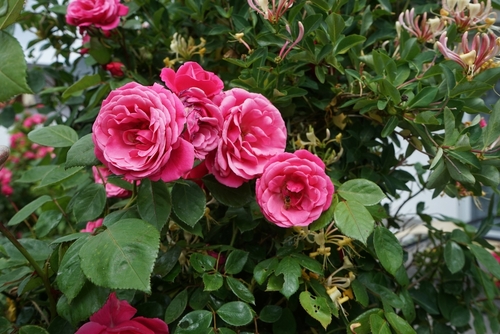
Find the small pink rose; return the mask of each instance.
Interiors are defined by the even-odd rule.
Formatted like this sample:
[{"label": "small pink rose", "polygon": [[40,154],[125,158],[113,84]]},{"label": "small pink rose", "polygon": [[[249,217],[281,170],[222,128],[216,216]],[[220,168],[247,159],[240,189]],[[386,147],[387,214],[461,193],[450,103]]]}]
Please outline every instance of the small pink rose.
[{"label": "small pink rose", "polygon": [[151,86],[144,86],[131,82],[111,92],[103,102],[99,113],[93,125],[93,139],[96,157],[115,175],[120,175],[129,180],[137,180],[148,178],[154,181],[162,180],[166,182],[176,180],[192,168],[194,161],[194,150],[192,145],[180,136],[186,121],[184,107],[178,97],[158,84]]},{"label": "small pink rose", "polygon": [[203,160],[208,153],[216,149],[221,135],[223,120],[221,112],[218,106],[208,98],[202,90],[197,88],[191,88],[181,92],[179,97],[184,105],[187,115],[187,126],[183,137],[190,142],[194,147],[195,157],[198,159]]},{"label": "small pink rose", "polygon": [[273,156],[283,152],[286,146],[287,133],[284,121],[278,109],[266,98],[260,94],[252,93],[236,88],[225,92],[217,98],[224,120],[221,138],[218,144],[217,150],[207,155],[206,162],[208,170],[213,174],[220,183],[230,187],[238,187],[247,181],[257,178],[262,174],[264,167]]},{"label": "small pink rose", "polygon": [[[127,197],[131,195],[131,192],[118,186],[111,183],[107,182],[109,176],[113,175],[109,169],[105,167],[96,167],[94,166],[92,167],[94,179],[96,183],[103,184],[103,178],[105,182],[105,188],[107,197]],[[130,183],[130,181],[124,180],[126,181]]]},{"label": "small pink rose", "polygon": [[266,219],[281,227],[307,226],[319,217],[323,211],[327,210],[331,204],[334,188],[333,184],[325,172],[325,164],[317,157],[306,150],[299,150],[293,153],[282,153],[272,158],[266,166],[261,178],[257,179],[256,186],[256,199]]},{"label": "small pink rose", "polygon": [[120,77],[124,76],[123,67],[124,69],[124,64],[120,62],[111,62],[105,65],[105,69],[110,72],[113,77]]},{"label": "small pink rose", "polygon": [[480,122],[479,120],[479,125],[482,129],[483,128],[487,126],[487,123],[484,118],[481,118]]},{"label": "small pink rose", "polygon": [[80,232],[84,232],[93,233],[98,227],[102,226],[103,220],[103,218],[99,218],[99,219],[87,223],[85,229],[80,230]]},{"label": "small pink rose", "polygon": [[135,308],[130,305],[127,301],[118,299],[115,292],[112,292],[107,301],[102,308],[91,316],[88,323],[84,324],[75,334],[102,334],[111,333],[134,334],[169,334],[169,330],[167,324],[158,318],[133,317],[137,311]]},{"label": "small pink rose", "polygon": [[179,94],[183,91],[192,88],[199,88],[204,92],[206,96],[210,98],[220,93],[224,87],[222,80],[212,72],[206,71],[196,62],[185,62],[176,72],[169,68],[163,68],[161,72],[160,77],[167,87],[175,93]]},{"label": "small pink rose", "polygon": [[66,22],[71,25],[81,27],[95,26],[104,30],[111,30],[115,28],[119,25],[121,16],[127,15],[129,9],[118,0],[74,0],[68,5],[66,17]]}]

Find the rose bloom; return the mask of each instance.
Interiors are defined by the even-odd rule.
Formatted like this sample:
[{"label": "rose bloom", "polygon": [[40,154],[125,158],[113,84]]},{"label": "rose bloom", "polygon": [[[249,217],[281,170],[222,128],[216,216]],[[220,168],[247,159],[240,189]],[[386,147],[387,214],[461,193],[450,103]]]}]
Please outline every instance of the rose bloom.
[{"label": "rose bloom", "polygon": [[135,334],[169,334],[169,330],[167,324],[158,318],[133,317],[137,310],[124,300],[120,301],[116,296],[116,292],[113,292],[101,309],[92,315],[89,322],[80,327],[76,334],[103,334],[112,333]]},{"label": "rose bloom", "polygon": [[180,136],[186,121],[184,107],[178,97],[158,84],[151,86],[143,86],[135,82],[131,82],[111,92],[103,102],[99,113],[93,125],[93,138],[96,156],[114,175],[123,175],[126,180],[138,180],[146,178],[156,181],[161,179],[166,182],[175,180],[191,169],[194,162],[194,150],[192,145]]},{"label": "rose bloom", "polygon": [[175,93],[179,94],[183,91],[192,88],[199,88],[204,92],[206,96],[210,98],[220,93],[224,87],[222,80],[212,72],[206,71],[196,62],[185,62],[176,72],[169,68],[163,68],[161,72],[160,77],[167,87]]},{"label": "rose bloom", "polygon": [[195,157],[198,159],[203,160],[208,153],[216,149],[220,136],[222,130],[223,120],[221,112],[218,106],[208,98],[202,90],[198,88],[190,88],[180,93],[179,97],[184,105],[187,116],[187,127],[183,134],[184,138],[190,142],[194,147]]},{"label": "rose bloom", "polygon": [[37,125],[43,123],[46,119],[47,118],[45,115],[39,114],[33,114],[35,115],[28,116],[23,122],[23,126],[27,128],[31,128],[32,126]]},{"label": "rose bloom", "polygon": [[122,68],[124,67],[124,64],[120,62],[111,62],[105,65],[105,69],[110,72],[113,77],[120,77],[124,76],[124,73]]},{"label": "rose bloom", "polygon": [[103,218],[99,218],[99,219],[87,223],[85,228],[81,230],[80,231],[80,232],[84,232],[93,233],[98,227],[102,226],[103,222]]},{"label": "rose bloom", "polygon": [[281,227],[307,226],[320,217],[321,213],[329,208],[331,204],[334,188],[330,178],[326,175],[324,163],[316,156],[306,150],[299,150],[293,153],[282,153],[272,158],[265,168],[261,178],[257,179],[256,186],[256,199],[266,219]]},{"label": "rose bloom", "polygon": [[107,197],[127,197],[131,195],[131,192],[118,186],[111,183],[107,182],[109,176],[113,175],[108,168],[104,167],[99,167],[93,166],[92,168],[94,179],[96,183],[103,184],[103,178],[105,183],[105,188]]},{"label": "rose bloom", "polygon": [[272,156],[283,152],[286,146],[287,133],[285,124],[278,109],[266,98],[260,94],[252,93],[236,88],[225,92],[218,98],[220,109],[224,118],[224,123],[220,141],[216,151],[209,154],[206,160],[207,167],[220,183],[230,187],[238,187],[247,181],[258,177],[262,174],[264,167]]},{"label": "rose bloom", "polygon": [[126,16],[129,10],[127,6],[120,4],[120,0],[74,0],[68,5],[66,17],[66,22],[71,25],[81,27],[87,27],[92,25],[103,30],[111,30],[115,28],[119,25],[121,16]]}]

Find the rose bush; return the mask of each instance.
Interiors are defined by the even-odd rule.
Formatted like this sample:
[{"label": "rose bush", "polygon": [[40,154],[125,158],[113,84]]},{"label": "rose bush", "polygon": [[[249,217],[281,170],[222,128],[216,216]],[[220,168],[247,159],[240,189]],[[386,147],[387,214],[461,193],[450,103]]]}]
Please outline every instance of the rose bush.
[{"label": "rose bush", "polygon": [[[490,230],[497,228],[497,189],[500,183],[500,104],[493,93],[500,76],[497,58],[496,1],[333,1],[137,0],[123,1],[34,1],[20,16],[21,2],[11,1],[0,12],[0,124],[11,129],[11,150],[0,145],[0,162],[13,193],[0,199],[0,332],[61,334],[86,332],[221,333],[429,333],[500,332],[499,291],[500,265],[493,255]],[[473,223],[429,212],[427,205],[435,197],[447,196],[483,206],[484,217]],[[37,50],[56,52],[52,64],[26,66],[20,45],[12,35],[14,21],[37,34],[25,54],[32,63]],[[424,224],[428,235],[400,237],[411,224]],[[437,219],[454,222],[454,230],[440,230]],[[33,92],[34,98],[12,99],[16,94]],[[419,194],[427,194],[428,201],[412,204]]]}]

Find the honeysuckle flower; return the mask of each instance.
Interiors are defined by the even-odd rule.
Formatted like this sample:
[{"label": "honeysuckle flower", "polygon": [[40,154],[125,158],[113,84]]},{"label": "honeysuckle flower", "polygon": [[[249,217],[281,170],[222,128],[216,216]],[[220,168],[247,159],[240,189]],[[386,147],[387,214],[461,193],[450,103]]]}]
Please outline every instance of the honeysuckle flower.
[{"label": "honeysuckle flower", "polygon": [[451,23],[454,22],[457,26],[459,31],[465,31],[478,26],[479,24],[484,23],[486,29],[490,27],[496,22],[496,13],[492,11],[491,0],[487,0],[486,3],[475,0],[471,3],[471,0],[442,0],[442,8],[440,12],[443,19]]},{"label": "honeysuckle flower", "polygon": [[472,79],[473,76],[486,69],[495,67],[499,64],[495,61],[495,57],[498,53],[500,44],[500,39],[493,32],[485,33],[477,33],[474,37],[471,44],[469,46],[468,35],[466,31],[462,36],[462,42],[460,48],[461,52],[457,52],[453,51],[447,47],[447,39],[446,32],[442,34],[439,40],[436,44],[439,50],[446,58],[454,61],[464,68],[469,79]]},{"label": "honeysuckle flower", "polygon": [[200,38],[200,43],[195,45],[195,40],[190,36],[186,42],[186,39],[177,33],[174,33],[173,38],[170,45],[171,52],[176,54],[176,60],[181,60],[185,61],[191,59],[192,56],[197,54],[202,57],[206,51],[205,47],[206,41],[204,38]]},{"label": "honeysuckle flower", "polygon": [[272,0],[272,6],[273,7],[269,8],[269,0],[247,0],[250,7],[254,10],[259,14],[263,16],[263,18],[274,24],[277,23],[287,10],[292,7],[295,0]]},{"label": "honeysuckle flower", "polygon": [[[289,43],[291,42],[287,40],[280,51],[279,55],[276,60],[276,62],[279,62],[283,60],[286,56],[302,39],[304,35],[304,27],[301,21],[298,22],[299,32],[297,38],[294,40],[292,44]],[[286,25],[286,29],[291,36],[291,31],[290,27],[287,23]]]},{"label": "honeysuckle flower", "polygon": [[413,7],[411,10],[407,10],[400,14],[398,22],[400,28],[402,27],[409,32],[409,34],[416,37],[419,42],[424,43],[429,42],[434,40],[434,38],[442,33],[444,29],[444,24],[439,18],[435,18],[427,19],[427,13],[425,13],[421,16],[419,15],[415,16],[415,11]]}]

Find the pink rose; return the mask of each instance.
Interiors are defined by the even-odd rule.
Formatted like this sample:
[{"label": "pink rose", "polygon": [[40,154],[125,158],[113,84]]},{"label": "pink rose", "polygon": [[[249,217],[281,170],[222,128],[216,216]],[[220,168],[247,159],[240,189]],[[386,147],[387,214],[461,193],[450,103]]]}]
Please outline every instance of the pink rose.
[{"label": "pink rose", "polygon": [[176,72],[169,68],[163,68],[161,72],[160,77],[167,87],[175,93],[178,94],[187,89],[193,88],[199,88],[210,98],[220,93],[224,87],[222,80],[212,72],[206,71],[196,62],[185,62]]},{"label": "pink rose", "polygon": [[195,156],[198,159],[203,160],[208,153],[216,149],[220,136],[222,130],[223,120],[221,112],[219,108],[212,100],[208,99],[203,91],[198,88],[191,88],[181,92],[179,97],[184,105],[187,115],[187,125],[186,130],[183,135],[185,139],[189,141],[194,146]]},{"label": "pink rose", "polygon": [[103,220],[103,218],[99,218],[99,219],[87,223],[85,229],[80,230],[80,232],[84,232],[93,233],[98,227],[102,226]]},{"label": "pink rose", "polygon": [[256,186],[256,199],[266,219],[281,227],[306,226],[310,224],[320,216],[322,212],[328,209],[331,204],[334,188],[330,178],[326,175],[324,162],[307,150],[299,150],[293,153],[282,153],[272,158],[266,166],[261,178],[257,179]]},{"label": "pink rose", "polygon": [[119,25],[121,16],[126,16],[129,10],[127,6],[120,4],[119,0],[74,0],[68,5],[66,17],[66,22],[71,25],[81,27],[87,27],[92,25],[103,30],[111,30],[115,28]]},{"label": "pink rose", "polygon": [[221,138],[216,151],[209,154],[206,160],[207,167],[220,183],[230,187],[238,187],[247,181],[258,177],[262,174],[264,167],[273,156],[283,152],[286,146],[287,133],[285,124],[278,109],[272,105],[270,101],[260,94],[250,93],[242,89],[236,88],[223,93],[220,98],[220,109],[224,118],[224,123]]},{"label": "pink rose", "polygon": [[33,114],[35,115],[28,116],[23,122],[23,126],[27,128],[31,128],[32,126],[37,125],[42,123],[46,120],[46,116],[41,114]]},{"label": "pink rose", "polygon": [[137,310],[124,300],[120,301],[116,296],[116,292],[112,292],[107,301],[100,310],[95,313],[90,317],[90,321],[82,326],[75,334],[103,334],[112,333],[135,334],[169,334],[169,330],[167,324],[158,318],[133,317]]},{"label": "pink rose", "polygon": [[481,118],[480,122],[479,120],[479,125],[482,129],[483,128],[487,126],[487,123],[484,118]]},{"label": "pink rose", "polygon": [[26,145],[26,140],[27,138],[25,134],[21,132],[19,132],[12,134],[10,137],[10,147],[13,148],[18,148]]},{"label": "pink rose", "polygon": [[107,182],[109,176],[113,175],[108,168],[104,167],[96,167],[94,166],[92,167],[94,179],[96,183],[103,184],[103,178],[105,181],[105,188],[107,197],[127,197],[131,195],[131,192],[118,186],[111,183]]},{"label": "pink rose", "polygon": [[103,102],[99,113],[93,125],[93,138],[96,156],[114,175],[121,175],[130,180],[137,180],[148,178],[154,181],[161,179],[166,182],[172,181],[177,179],[192,168],[194,161],[194,150],[192,145],[180,136],[184,127],[186,119],[184,107],[178,97],[158,84],[151,86],[144,86],[131,82],[111,92]]}]

